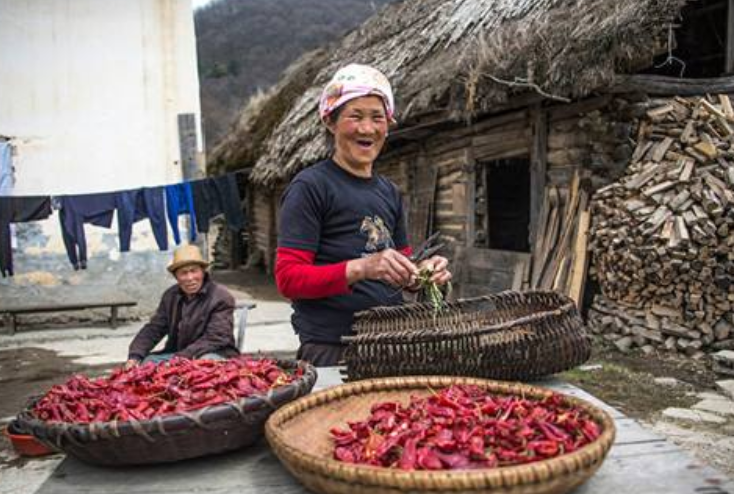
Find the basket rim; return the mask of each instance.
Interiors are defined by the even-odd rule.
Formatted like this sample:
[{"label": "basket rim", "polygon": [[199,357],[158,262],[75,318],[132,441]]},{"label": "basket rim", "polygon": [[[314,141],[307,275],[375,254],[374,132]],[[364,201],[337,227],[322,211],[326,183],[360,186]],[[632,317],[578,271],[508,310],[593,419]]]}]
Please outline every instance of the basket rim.
[{"label": "basket rim", "polygon": [[[75,441],[88,442],[93,441],[104,435],[104,431],[110,430],[115,437],[134,435],[146,435],[158,433],[163,429],[169,432],[184,430],[203,424],[207,425],[239,414],[252,413],[267,407],[277,410],[277,402],[286,396],[292,394],[292,390],[311,389],[315,383],[318,375],[315,367],[303,360],[287,359],[272,359],[280,366],[286,369],[303,368],[303,374],[293,382],[270,389],[267,393],[248,396],[184,412],[173,413],[144,420],[136,420],[81,423],[77,422],[50,422],[37,418],[31,411],[34,405],[43,395],[30,400],[24,409],[15,418],[35,436],[42,432],[48,439],[68,437],[72,434]],[[307,393],[298,393],[297,398]],[[269,358],[263,356],[255,359]]]},{"label": "basket rim", "polygon": [[[465,489],[511,487],[533,483],[548,482],[568,476],[576,472],[599,466],[614,442],[616,431],[613,419],[607,412],[584,400],[534,385],[468,377],[442,376],[405,376],[370,379],[343,384],[302,397],[284,406],[272,414],[266,423],[265,431],[268,442],[276,453],[282,453],[299,466],[319,475],[360,485],[398,488],[402,490],[435,490],[439,482],[442,490],[448,491]],[[541,397],[559,393],[566,402],[584,409],[603,429],[599,438],[576,451],[553,458],[527,464],[477,470],[408,471],[365,465],[350,464],[304,452],[287,443],[281,426],[302,413],[352,396],[380,391],[394,391],[428,386],[436,388],[446,387],[454,384],[477,385],[491,391],[506,394],[524,394],[531,397]]]},{"label": "basket rim", "polygon": [[[549,290],[529,290],[525,291],[507,290],[499,292],[473,297],[459,298],[454,301],[446,302],[446,304],[449,308],[456,307],[469,303],[485,301],[493,302],[497,302],[509,297],[516,297],[529,299],[533,298],[542,297],[555,298],[559,303],[559,308],[565,307],[570,304],[575,308],[577,304],[568,296],[560,292]],[[354,316],[355,324],[362,320],[367,321],[376,318],[381,317],[381,313],[392,312],[400,312],[410,309],[428,309],[432,310],[434,308],[427,302],[412,302],[394,306],[386,306],[376,307],[356,312]]]},{"label": "basket rim", "polygon": [[[479,297],[461,299],[447,304],[449,309],[460,309],[462,304],[485,300],[494,302],[501,296],[516,296],[524,298],[531,298],[539,296],[556,298],[559,304],[551,309],[535,312],[531,314],[479,327],[441,327],[437,329],[412,331],[408,332],[411,343],[431,342],[436,336],[451,339],[460,339],[466,336],[478,336],[494,333],[517,326],[535,323],[539,321],[561,317],[569,314],[574,315],[578,310],[575,302],[563,294],[550,291],[531,291],[525,292],[505,291],[497,294],[492,294]],[[348,344],[353,343],[388,343],[399,342],[408,336],[397,331],[373,331],[368,327],[363,327],[390,316],[393,312],[397,314],[410,310],[427,308],[430,304],[424,303],[415,303],[392,307],[384,307],[360,312],[356,314],[353,329],[355,334],[342,337],[342,341]],[[449,315],[445,321],[447,326],[455,316]]]}]

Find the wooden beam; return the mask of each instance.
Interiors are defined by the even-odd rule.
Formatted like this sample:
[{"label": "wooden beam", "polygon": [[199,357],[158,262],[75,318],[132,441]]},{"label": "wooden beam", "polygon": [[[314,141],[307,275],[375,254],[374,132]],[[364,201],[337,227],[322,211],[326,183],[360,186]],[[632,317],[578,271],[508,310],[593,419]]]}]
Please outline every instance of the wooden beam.
[{"label": "wooden beam", "polygon": [[580,213],[577,235],[574,250],[574,263],[572,269],[571,281],[570,285],[569,296],[575,301],[578,308],[581,309],[583,301],[584,291],[587,272],[588,260],[587,243],[588,245],[588,234],[590,223],[590,212],[586,210]]},{"label": "wooden beam", "polygon": [[188,180],[198,179],[204,177],[204,170],[197,160],[198,141],[197,136],[196,119],[194,113],[183,113],[177,115],[179,143],[180,160],[182,172],[182,178]]},{"label": "wooden beam", "polygon": [[617,75],[614,84],[606,91],[613,93],[644,92],[651,95],[668,96],[685,96],[709,94],[728,93],[734,92],[734,75],[704,79],[686,79],[666,76],[637,74],[638,75]]},{"label": "wooden beam", "polygon": [[541,207],[544,199],[544,194],[546,182],[547,158],[548,115],[539,104],[532,108],[532,136],[530,172],[530,209],[529,242],[531,249],[535,241]]},{"label": "wooden beam", "polygon": [[728,0],[727,13],[727,22],[726,45],[726,50],[725,73],[729,75],[734,75],[734,0]]},{"label": "wooden beam", "polygon": [[552,122],[584,114],[604,107],[609,104],[612,98],[610,95],[606,94],[601,96],[591,98],[569,104],[558,105],[548,108],[548,120]]},{"label": "wooden beam", "polygon": [[489,187],[488,178],[488,168],[484,166],[479,170],[480,175],[479,179],[481,182],[482,188],[484,195],[483,228],[485,236],[483,247],[489,248],[490,242],[490,229],[492,226],[489,220],[489,198],[488,185]]},{"label": "wooden beam", "polygon": [[476,229],[475,220],[476,222],[476,163],[474,157],[472,147],[465,150],[464,156],[466,175],[466,199],[467,203],[466,234],[465,245],[468,247],[473,247],[475,243]]}]

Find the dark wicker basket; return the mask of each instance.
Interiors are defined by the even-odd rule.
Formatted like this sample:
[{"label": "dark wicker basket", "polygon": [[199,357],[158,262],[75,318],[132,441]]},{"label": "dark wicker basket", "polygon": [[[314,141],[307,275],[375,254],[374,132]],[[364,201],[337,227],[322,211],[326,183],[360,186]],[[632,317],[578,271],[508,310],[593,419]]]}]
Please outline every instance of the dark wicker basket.
[{"label": "dark wicker basket", "polygon": [[267,395],[253,396],[185,413],[164,416],[145,421],[110,422],[83,424],[49,423],[38,419],[32,415],[30,406],[19,415],[18,419],[22,426],[43,442],[87,462],[107,466],[164,463],[230,451],[253,444],[263,435],[265,422],[270,414],[279,407],[310,392],[318,376],[314,367],[304,362],[281,360],[277,364],[285,369],[303,368],[303,375],[292,383],[270,390]]},{"label": "dark wicker basket", "polygon": [[349,380],[388,376],[435,375],[470,376],[506,380],[530,380],[566,370],[585,362],[590,356],[591,344],[583,329],[583,322],[573,301],[560,293],[535,291],[521,292],[506,291],[501,293],[449,303],[437,314],[429,304],[410,304],[392,307],[381,307],[358,313],[353,328],[356,335],[342,338],[348,345],[345,352]]}]

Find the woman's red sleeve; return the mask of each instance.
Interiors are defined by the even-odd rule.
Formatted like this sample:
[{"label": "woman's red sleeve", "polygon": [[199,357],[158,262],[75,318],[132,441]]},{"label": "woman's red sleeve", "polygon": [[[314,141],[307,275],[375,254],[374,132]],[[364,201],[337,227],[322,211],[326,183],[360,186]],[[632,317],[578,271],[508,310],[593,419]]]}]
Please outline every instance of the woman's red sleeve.
[{"label": "woman's red sleeve", "polygon": [[[323,298],[351,293],[351,289],[347,281],[346,270],[347,261],[326,265],[314,265],[315,253],[307,250],[279,247],[276,253],[275,278],[279,292],[285,297],[291,299],[308,299]],[[407,246],[398,251],[407,256],[411,256],[411,247]]]}]

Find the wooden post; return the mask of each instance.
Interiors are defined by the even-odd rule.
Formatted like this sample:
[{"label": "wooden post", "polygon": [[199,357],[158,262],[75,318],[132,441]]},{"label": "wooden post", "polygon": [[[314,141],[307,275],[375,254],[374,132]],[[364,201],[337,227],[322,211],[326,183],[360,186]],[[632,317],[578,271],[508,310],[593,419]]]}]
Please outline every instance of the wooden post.
[{"label": "wooden post", "polygon": [[6,316],[6,323],[9,327],[9,332],[11,336],[15,335],[17,328],[17,326],[16,315],[12,313],[8,313]]},{"label": "wooden post", "polygon": [[[204,172],[203,165],[198,157],[198,144],[196,118],[195,114],[191,113],[182,113],[177,115],[180,159],[183,180],[192,180],[204,177]],[[197,234],[195,243],[201,250],[205,259],[209,260],[209,251],[207,243],[206,235]],[[193,223],[192,218],[190,215],[187,224],[187,229],[191,230]]]},{"label": "wooden post", "polygon": [[574,248],[574,263],[572,271],[569,296],[576,302],[578,308],[581,309],[583,302],[585,283],[587,274],[588,256],[587,248],[588,242],[588,234],[590,223],[590,213],[587,209],[580,213],[576,242]]},{"label": "wooden post", "polygon": [[490,248],[490,229],[492,226],[489,220],[489,199],[488,166],[482,166],[480,170],[480,181],[484,195],[483,228],[485,235],[483,248]]},{"label": "wooden post", "polygon": [[112,329],[116,329],[118,325],[118,307],[112,304],[111,309],[110,325]]},{"label": "wooden post", "polygon": [[464,165],[466,173],[466,199],[467,205],[466,212],[467,216],[466,221],[466,234],[465,245],[468,247],[473,247],[475,243],[476,229],[475,220],[476,222],[476,165],[471,146],[464,152]]},{"label": "wooden post", "polygon": [[542,109],[539,104],[531,108],[532,132],[531,160],[530,177],[531,182],[530,199],[530,213],[529,242],[532,251],[538,226],[538,219],[542,203],[543,203],[546,180],[547,160],[547,136],[548,132],[547,123],[547,112]]},{"label": "wooden post", "polygon": [[198,141],[197,137],[196,118],[193,113],[178,114],[178,125],[179,141],[180,161],[182,168],[182,175],[184,179],[191,180],[203,177],[203,170],[197,158]]},{"label": "wooden post", "polygon": [[726,53],[725,73],[730,75],[734,73],[734,0],[728,0],[727,13]]}]

